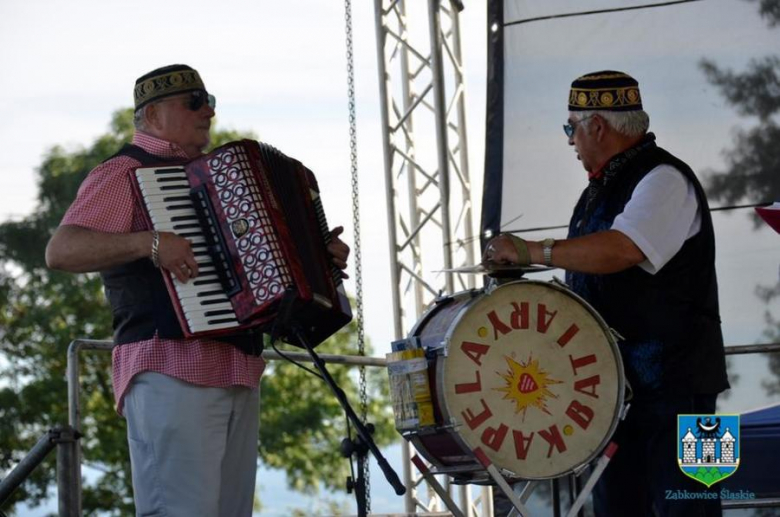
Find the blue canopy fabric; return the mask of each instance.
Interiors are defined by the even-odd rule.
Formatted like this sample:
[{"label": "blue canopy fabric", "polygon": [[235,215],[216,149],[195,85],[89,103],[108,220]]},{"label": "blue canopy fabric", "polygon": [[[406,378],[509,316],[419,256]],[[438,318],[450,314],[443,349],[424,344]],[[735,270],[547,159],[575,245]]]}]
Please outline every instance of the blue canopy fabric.
[{"label": "blue canopy fabric", "polygon": [[740,421],[740,466],[734,474],[720,483],[721,486],[733,492],[741,490],[748,490],[755,493],[756,498],[773,498],[780,497],[780,404],[742,414]]}]

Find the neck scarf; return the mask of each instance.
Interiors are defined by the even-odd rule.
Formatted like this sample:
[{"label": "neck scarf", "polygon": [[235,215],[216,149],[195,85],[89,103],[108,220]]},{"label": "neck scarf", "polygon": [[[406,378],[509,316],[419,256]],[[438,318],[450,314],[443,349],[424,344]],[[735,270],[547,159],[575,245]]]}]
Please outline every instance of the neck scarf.
[{"label": "neck scarf", "polygon": [[600,171],[589,175],[589,182],[586,199],[585,214],[580,224],[581,226],[588,220],[599,203],[597,201],[603,191],[630,162],[644,151],[648,149],[656,147],[655,140],[655,135],[648,132],[638,144],[612,157]]}]

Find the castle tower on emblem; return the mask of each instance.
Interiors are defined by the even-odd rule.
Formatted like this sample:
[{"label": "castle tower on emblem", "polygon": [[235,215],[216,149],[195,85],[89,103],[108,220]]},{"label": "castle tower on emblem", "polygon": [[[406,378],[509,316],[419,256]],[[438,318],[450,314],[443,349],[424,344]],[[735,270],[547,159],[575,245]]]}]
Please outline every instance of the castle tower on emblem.
[{"label": "castle tower on emblem", "polygon": [[724,434],[721,438],[721,462],[726,463],[734,463],[734,447],[735,439],[730,432],[729,428],[727,428]]},{"label": "castle tower on emblem", "polygon": [[716,440],[712,438],[702,438],[702,456],[700,462],[707,463],[707,464],[716,462],[716,457],[715,453],[716,447]]},{"label": "castle tower on emblem", "polygon": [[688,427],[686,435],[682,438],[683,446],[683,464],[692,464],[696,462],[696,444],[697,440],[691,431],[691,427]]}]

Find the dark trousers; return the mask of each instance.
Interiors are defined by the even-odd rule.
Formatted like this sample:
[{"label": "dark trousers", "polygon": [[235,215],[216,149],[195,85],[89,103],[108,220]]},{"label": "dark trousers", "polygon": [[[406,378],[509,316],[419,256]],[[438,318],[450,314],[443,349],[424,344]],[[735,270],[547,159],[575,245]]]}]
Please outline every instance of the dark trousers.
[{"label": "dark trousers", "polygon": [[677,414],[714,414],[717,395],[697,395],[633,401],[625,420],[619,424],[615,437],[619,448],[596,485],[593,494],[595,513],[597,517],[638,517],[647,516],[670,517],[720,517],[722,513],[719,499],[674,499],[680,492],[697,493],[707,492],[718,493],[719,489],[717,483],[708,489],[702,484],[686,476],[678,466],[677,453]]}]

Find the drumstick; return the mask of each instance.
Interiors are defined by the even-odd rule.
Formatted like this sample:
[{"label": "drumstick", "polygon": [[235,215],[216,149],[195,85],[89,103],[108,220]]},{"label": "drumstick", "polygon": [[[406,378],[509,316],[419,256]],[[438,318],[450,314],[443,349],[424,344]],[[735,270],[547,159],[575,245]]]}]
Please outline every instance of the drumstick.
[{"label": "drumstick", "polygon": [[591,474],[582,490],[567,514],[567,517],[571,517],[577,514],[594,488],[595,484],[607,466],[618,447],[615,442],[610,442],[606,448],[604,453],[597,462],[596,466]]}]

